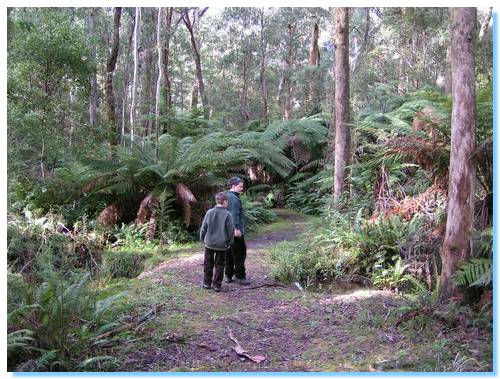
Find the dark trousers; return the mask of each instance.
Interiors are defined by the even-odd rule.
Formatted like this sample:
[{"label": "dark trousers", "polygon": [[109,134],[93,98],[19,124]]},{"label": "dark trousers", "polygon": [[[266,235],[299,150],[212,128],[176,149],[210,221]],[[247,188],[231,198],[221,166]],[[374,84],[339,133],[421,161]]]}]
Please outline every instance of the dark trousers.
[{"label": "dark trousers", "polygon": [[204,263],[204,284],[209,286],[213,283],[215,287],[220,287],[222,283],[224,272],[224,268],[226,251],[222,251],[210,249],[205,246]]},{"label": "dark trousers", "polygon": [[239,237],[234,237],[234,242],[231,247],[231,249],[227,251],[226,260],[225,273],[227,278],[232,278],[234,274],[238,279],[246,279],[245,265],[245,261],[247,252],[247,248],[245,243],[244,236]]}]

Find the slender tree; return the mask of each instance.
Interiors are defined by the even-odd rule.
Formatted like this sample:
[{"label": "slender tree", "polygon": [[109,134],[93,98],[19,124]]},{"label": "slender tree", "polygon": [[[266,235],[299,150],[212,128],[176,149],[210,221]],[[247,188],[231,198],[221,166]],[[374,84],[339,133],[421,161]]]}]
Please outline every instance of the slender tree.
[{"label": "slender tree", "polygon": [[182,12],[181,16],[184,23],[189,33],[191,45],[195,62],[196,72],[196,77],[198,82],[198,86],[197,90],[201,98],[202,104],[204,108],[204,117],[208,119],[209,113],[209,109],[208,98],[206,94],[204,84],[202,72],[201,60],[201,56],[200,52],[199,43],[196,38],[194,32],[194,28],[196,21],[201,18],[208,8],[199,9],[194,7],[192,17],[190,17],[189,10]]},{"label": "slender tree", "polygon": [[335,161],[334,184],[334,198],[337,202],[344,192],[348,191],[349,187],[347,166],[349,165],[350,157],[350,129],[348,124],[349,120],[349,25],[348,8],[335,8],[335,22],[336,28],[335,49]]},{"label": "slender tree", "polygon": [[115,98],[113,88],[113,75],[116,65],[119,48],[119,33],[122,7],[115,7],[113,14],[113,36],[111,53],[107,60],[106,69],[105,97],[106,99],[106,119],[109,125],[109,141],[111,148],[111,154],[113,154],[113,146],[117,145],[119,139],[117,134],[116,127]]},{"label": "slender tree", "polygon": [[140,7],[136,7],[135,15],[134,40],[134,64],[133,79],[131,99],[130,114],[130,121],[131,141],[134,141],[135,116],[136,100],[137,81],[138,61],[138,42],[140,23]]},{"label": "slender tree", "polygon": [[248,98],[249,76],[249,67],[251,56],[249,49],[247,47],[243,47],[242,70],[241,74],[242,80],[242,89],[240,95],[240,114],[243,121],[247,121],[250,117],[248,107]]},{"label": "slender tree", "polygon": [[[95,72],[93,72],[90,77],[90,85],[89,108],[89,124],[92,126],[96,124],[97,120],[97,77]],[[88,8],[88,32],[91,37],[95,37],[95,8]],[[96,58],[95,47],[90,50],[92,54],[91,58],[94,63],[96,63]]]},{"label": "slender tree", "polygon": [[451,150],[449,172],[448,197],[448,208],[445,238],[442,250],[442,268],[440,280],[440,297],[444,300],[456,295],[459,290],[453,285],[452,277],[461,262],[468,258],[471,252],[471,238],[470,233],[473,226],[475,165],[471,157],[475,148],[475,127],[476,111],[475,88],[475,54],[476,8],[453,8],[451,12],[452,32],[451,52],[452,74],[452,108],[451,131]]},{"label": "slender tree", "polygon": [[283,89],[285,92],[285,98],[284,119],[289,121],[292,117],[292,104],[293,90],[291,78],[291,73],[293,65],[293,61],[294,57],[293,52],[293,41],[296,25],[289,23],[288,27],[287,56],[285,60],[286,66],[286,72],[283,81]]},{"label": "slender tree", "polygon": [[319,99],[318,78],[318,74],[317,70],[319,66],[320,62],[320,54],[318,45],[319,33],[319,28],[318,23],[314,23],[311,39],[311,43],[309,51],[309,67],[311,70],[311,74],[309,80],[309,101],[311,108],[314,112],[319,111]]},{"label": "slender tree", "polygon": [[480,48],[481,54],[481,71],[486,78],[487,76],[490,81],[488,66],[489,68],[489,60],[487,59],[487,55],[491,50],[487,45],[490,40],[488,37],[489,33],[490,23],[492,16],[492,7],[490,7],[487,14],[485,19],[481,25],[478,38],[481,49]]},{"label": "slender tree", "polygon": [[162,62],[161,68],[162,72],[163,85],[166,96],[167,113],[171,112],[172,106],[172,88],[169,69],[170,57],[170,42],[173,35],[177,27],[181,20],[180,16],[174,24],[174,7],[169,7],[165,9],[165,25],[166,35],[163,42],[163,46],[161,50],[162,56],[161,60]]},{"label": "slender tree", "polygon": [[261,52],[260,69],[259,82],[262,101],[263,108],[262,109],[262,116],[261,116],[264,120],[268,120],[268,93],[266,77],[266,60],[267,44],[265,36],[265,9],[261,8],[259,11],[260,37],[260,54]]},{"label": "slender tree", "polygon": [[161,30],[162,8],[160,7],[158,8],[157,29],[157,34],[156,38],[158,54],[158,75],[156,85],[155,108],[155,151],[156,159],[158,159],[159,136],[160,134],[159,118],[160,104],[160,90],[162,78],[162,45],[160,35],[161,37]]}]

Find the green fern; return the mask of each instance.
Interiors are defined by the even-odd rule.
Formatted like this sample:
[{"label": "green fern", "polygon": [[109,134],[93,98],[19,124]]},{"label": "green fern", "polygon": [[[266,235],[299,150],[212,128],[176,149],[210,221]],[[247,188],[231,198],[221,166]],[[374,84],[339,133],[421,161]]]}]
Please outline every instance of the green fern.
[{"label": "green fern", "polygon": [[453,280],[456,285],[462,287],[487,287],[491,285],[492,281],[492,276],[493,260],[488,258],[470,258],[469,260],[461,264],[460,267],[453,276]]}]

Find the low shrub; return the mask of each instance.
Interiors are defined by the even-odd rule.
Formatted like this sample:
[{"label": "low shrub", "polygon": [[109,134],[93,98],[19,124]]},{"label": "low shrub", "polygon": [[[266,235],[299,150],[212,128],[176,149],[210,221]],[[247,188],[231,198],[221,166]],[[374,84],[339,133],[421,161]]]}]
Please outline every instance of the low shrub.
[{"label": "low shrub", "polygon": [[248,200],[246,197],[242,196],[242,201],[247,229],[250,230],[256,226],[260,224],[270,223],[275,221],[277,217],[273,211],[267,208],[261,203]]},{"label": "low shrub", "polygon": [[101,271],[101,275],[105,277],[116,278],[124,277],[125,278],[134,278],[144,271],[145,267],[145,261],[149,258],[153,257],[154,253],[152,251],[132,252],[108,250],[103,253]]},{"label": "low shrub", "polygon": [[89,358],[94,362],[101,357],[96,357],[92,348],[94,338],[115,323],[119,309],[116,302],[119,295],[96,301],[96,294],[91,285],[90,275],[78,273],[63,273],[47,270],[45,278],[39,286],[24,286],[17,275],[10,276],[9,285],[8,344],[8,371],[57,371],[90,370],[93,366],[85,364]]}]

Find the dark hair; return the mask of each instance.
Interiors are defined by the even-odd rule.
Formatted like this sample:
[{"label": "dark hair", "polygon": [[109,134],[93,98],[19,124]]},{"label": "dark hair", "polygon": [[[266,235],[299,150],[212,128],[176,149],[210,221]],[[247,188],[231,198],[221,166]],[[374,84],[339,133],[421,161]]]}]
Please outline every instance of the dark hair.
[{"label": "dark hair", "polygon": [[232,187],[239,184],[239,183],[243,181],[242,179],[236,176],[231,178],[230,178],[228,182],[229,186]]},{"label": "dark hair", "polygon": [[227,200],[227,196],[225,192],[220,192],[216,194],[215,197],[216,204],[221,205]]}]

